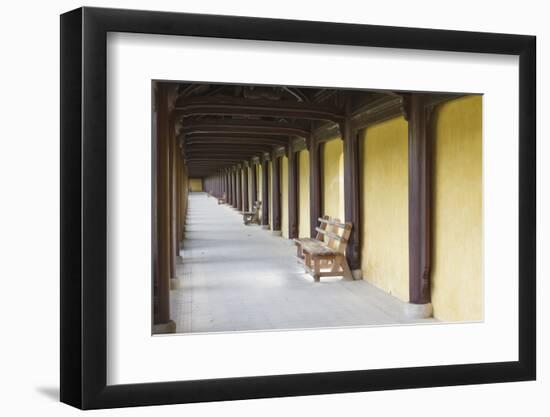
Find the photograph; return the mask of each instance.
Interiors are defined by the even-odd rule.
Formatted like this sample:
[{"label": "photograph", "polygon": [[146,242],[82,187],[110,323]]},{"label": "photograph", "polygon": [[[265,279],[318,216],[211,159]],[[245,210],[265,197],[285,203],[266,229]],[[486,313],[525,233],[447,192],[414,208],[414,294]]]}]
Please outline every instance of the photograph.
[{"label": "photograph", "polygon": [[437,0],[377,2],[299,0],[256,1],[94,0],[32,1],[4,3],[2,25],[2,149],[0,153],[2,264],[1,416],[112,417],[325,417],[346,416],[419,417],[550,416],[550,360],[543,359],[550,346],[550,269],[550,180],[549,109],[550,25],[544,3],[466,0],[445,4]]},{"label": "photograph", "polygon": [[[60,231],[59,318],[56,332],[43,331],[59,338],[59,401],[82,410],[214,402],[224,404],[263,399],[253,414],[262,414],[274,398],[315,396],[308,412],[322,409],[321,396],[348,398],[367,392],[370,400],[390,390],[396,397],[381,396],[377,408],[369,401],[357,409],[388,414],[388,397],[395,414],[427,409],[405,398],[414,390],[438,410],[457,403],[450,395],[433,402],[433,392],[473,393],[455,413],[471,413],[465,405],[487,402],[485,414],[494,411],[492,400],[520,390],[530,395],[537,376],[537,191],[536,186],[537,36],[524,32],[515,19],[490,31],[467,15],[455,16],[456,26],[436,20],[360,19],[356,22],[308,13],[292,17],[233,13],[89,7],[62,10],[59,28],[59,143]],[[35,187],[27,187],[36,211]],[[294,408],[273,415],[302,413]]]},{"label": "photograph", "polygon": [[379,326],[452,324],[484,321],[483,236],[483,94],[474,92],[456,93],[277,85],[237,84],[174,80],[152,80],[152,243],[152,334],[185,334]]}]

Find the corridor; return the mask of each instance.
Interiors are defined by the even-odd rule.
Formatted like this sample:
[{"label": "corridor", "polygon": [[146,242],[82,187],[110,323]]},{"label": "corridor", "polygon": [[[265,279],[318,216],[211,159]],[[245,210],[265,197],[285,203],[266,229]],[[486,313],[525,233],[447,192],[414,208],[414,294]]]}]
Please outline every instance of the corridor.
[{"label": "corridor", "polygon": [[171,316],[176,323],[176,333],[242,331],[398,324],[435,322],[435,319],[407,319],[402,316],[403,302],[363,280],[355,281],[345,281],[339,278],[323,278],[320,283],[314,283],[310,275],[304,273],[302,266],[296,262],[295,248],[291,240],[273,236],[271,232],[254,225],[244,227],[241,214],[230,206],[217,204],[217,199],[210,197],[205,193],[190,193],[186,220],[184,245],[180,253],[182,260],[176,267],[181,288],[170,291]]}]

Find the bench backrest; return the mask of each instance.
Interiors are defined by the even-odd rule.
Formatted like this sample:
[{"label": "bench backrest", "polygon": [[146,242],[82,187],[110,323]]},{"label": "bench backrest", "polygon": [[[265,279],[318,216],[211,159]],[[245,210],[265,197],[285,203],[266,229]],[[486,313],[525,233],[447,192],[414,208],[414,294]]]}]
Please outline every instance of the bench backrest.
[{"label": "bench backrest", "polygon": [[328,246],[340,253],[344,254],[348,243],[352,228],[352,223],[350,222],[343,223],[338,219],[332,219],[325,216],[318,219],[321,227],[316,227],[317,236],[321,235],[324,239]]},{"label": "bench backrest", "polygon": [[[319,227],[316,228],[317,233],[315,237],[316,240],[324,241],[324,232],[326,229],[328,224],[329,216],[326,216],[326,215],[321,218],[317,219],[319,220]],[[322,230],[317,230],[320,229]]]},{"label": "bench backrest", "polygon": [[262,205],[261,201],[255,201],[253,205],[252,210],[253,213],[257,213],[260,208],[261,208],[261,203]]}]

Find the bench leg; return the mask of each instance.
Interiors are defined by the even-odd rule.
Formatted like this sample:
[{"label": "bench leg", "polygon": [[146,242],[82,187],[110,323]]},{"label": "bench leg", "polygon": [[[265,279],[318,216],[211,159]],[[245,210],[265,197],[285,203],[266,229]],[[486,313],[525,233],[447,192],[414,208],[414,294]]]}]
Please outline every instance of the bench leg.
[{"label": "bench leg", "polygon": [[353,280],[353,276],[346,259],[345,256],[340,256],[340,261],[339,261],[343,271],[343,275],[345,279],[349,280]]},{"label": "bench leg", "polygon": [[313,258],[314,266],[313,270],[314,272],[313,277],[315,282],[320,282],[320,262],[319,258],[315,257]]},{"label": "bench leg", "polygon": [[302,246],[300,244],[296,244],[297,255],[296,255],[299,259],[303,259],[304,257],[302,250]]}]

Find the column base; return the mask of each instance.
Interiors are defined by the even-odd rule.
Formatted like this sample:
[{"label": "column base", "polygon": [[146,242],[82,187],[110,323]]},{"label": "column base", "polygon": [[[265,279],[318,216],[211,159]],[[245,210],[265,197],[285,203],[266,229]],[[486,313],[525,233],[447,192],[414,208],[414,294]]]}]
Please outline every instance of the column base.
[{"label": "column base", "polygon": [[362,280],[363,278],[363,274],[361,269],[356,269],[351,271],[354,280]]},{"label": "column base", "polygon": [[270,229],[270,225],[262,225],[261,228],[265,230],[269,230]]},{"label": "column base", "polygon": [[405,303],[403,307],[403,315],[407,318],[412,319],[416,319],[429,318],[433,316],[433,307],[431,303],[423,304]]},{"label": "column base", "polygon": [[183,288],[183,282],[181,278],[173,278],[171,279],[170,280],[170,290],[177,290]]},{"label": "column base", "polygon": [[176,323],[172,320],[171,320],[166,323],[154,324],[153,327],[153,334],[166,334],[175,333],[176,331]]},{"label": "column base", "polygon": [[273,230],[272,233],[273,236],[282,236],[282,231],[278,230]]}]

